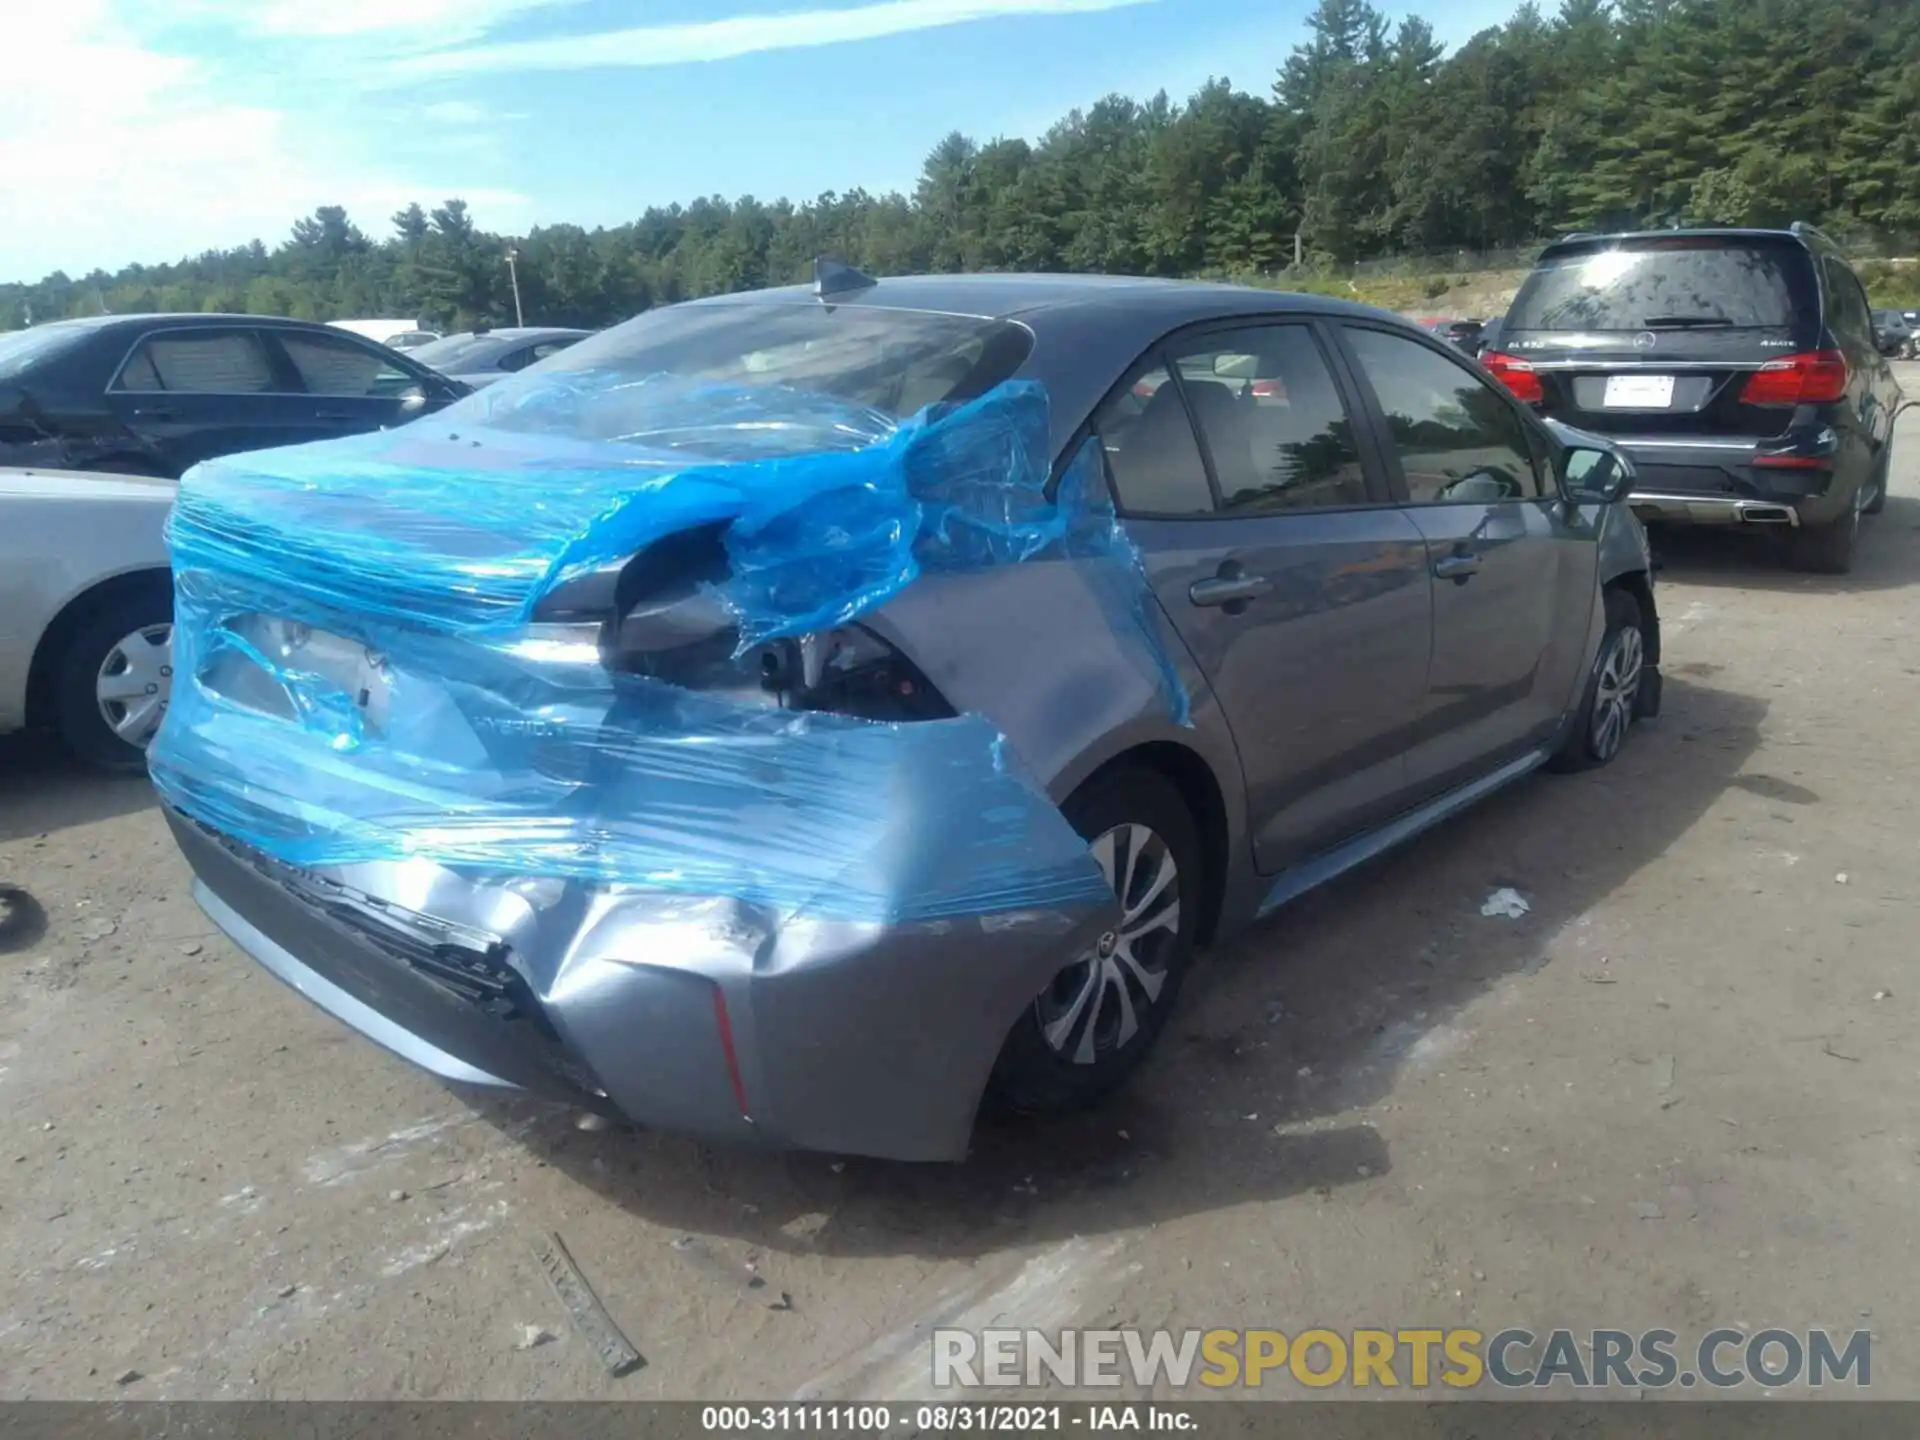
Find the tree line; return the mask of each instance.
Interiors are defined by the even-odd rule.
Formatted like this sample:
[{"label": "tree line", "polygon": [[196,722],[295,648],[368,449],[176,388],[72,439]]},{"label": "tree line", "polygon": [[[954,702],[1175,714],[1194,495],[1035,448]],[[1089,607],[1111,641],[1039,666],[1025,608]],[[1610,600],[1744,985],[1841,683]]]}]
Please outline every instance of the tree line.
[{"label": "tree line", "polygon": [[1920,235],[1920,7],[1911,0],[1563,0],[1551,15],[1532,2],[1448,55],[1422,18],[1392,24],[1367,0],[1319,0],[1305,41],[1286,56],[1264,95],[1214,79],[1183,103],[1112,95],[1070,112],[1037,141],[946,136],[929,153],[914,193],[831,192],[808,201],[709,198],[647,210],[631,223],[594,229],[555,223],[515,238],[479,230],[462,200],[398,212],[386,237],[369,236],[337,205],[319,208],[274,249],[259,241],[170,263],[0,286],[0,328],[104,311],[245,311],[316,319],[413,315],[437,327],[513,323],[507,251],[513,248],[528,322],[599,327],[661,303],[803,279],[813,256],[830,253],[877,274],[986,269],[1257,277],[1405,252],[1513,247],[1566,230],[1816,221],[1857,244],[1910,253]]}]

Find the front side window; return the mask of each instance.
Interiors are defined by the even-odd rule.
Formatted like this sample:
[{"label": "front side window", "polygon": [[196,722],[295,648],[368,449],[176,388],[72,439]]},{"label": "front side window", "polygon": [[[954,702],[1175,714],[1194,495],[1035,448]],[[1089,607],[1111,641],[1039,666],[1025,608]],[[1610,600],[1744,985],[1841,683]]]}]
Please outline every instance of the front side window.
[{"label": "front side window", "polygon": [[275,376],[267,351],[256,333],[242,329],[216,332],[164,332],[150,336],[136,348],[123,367],[114,388],[127,391],[202,394],[260,394],[275,390]]},{"label": "front side window", "polygon": [[1118,508],[1127,514],[1151,516],[1200,516],[1214,513],[1213,495],[1184,402],[1164,363],[1155,361],[1135,373],[1097,411],[1092,425],[1103,446]]},{"label": "front side window", "polygon": [[378,347],[328,335],[282,332],[277,337],[309,395],[343,398],[363,398],[391,396],[418,383],[411,374],[390,362]]},{"label": "front side window", "polygon": [[1239,328],[1186,340],[1173,350],[1173,360],[1215,470],[1223,514],[1252,515],[1306,509],[1350,508],[1370,501],[1352,425],[1333,375],[1308,325],[1293,324]]},{"label": "front side window", "polygon": [[1384,412],[1391,440],[1399,458],[1412,504],[1483,503],[1534,498],[1542,493],[1525,428],[1508,400],[1468,367],[1420,342],[1382,331],[1349,327],[1345,335]]}]

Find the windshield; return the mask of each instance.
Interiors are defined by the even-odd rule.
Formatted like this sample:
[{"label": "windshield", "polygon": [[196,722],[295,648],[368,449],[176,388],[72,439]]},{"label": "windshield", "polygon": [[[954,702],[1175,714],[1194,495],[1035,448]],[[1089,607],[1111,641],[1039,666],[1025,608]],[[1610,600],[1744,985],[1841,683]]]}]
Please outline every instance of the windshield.
[{"label": "windshield", "polygon": [[460,334],[418,345],[409,352],[412,358],[436,370],[447,371],[484,366],[513,345],[514,341],[490,335]]},{"label": "windshield", "polygon": [[1507,317],[1506,331],[1635,331],[1669,329],[1790,328],[1798,314],[1814,311],[1806,253],[1794,244],[1732,243],[1720,238],[1678,237],[1578,248],[1543,257],[1520,291]]},{"label": "windshield", "polygon": [[[516,376],[465,404],[479,404],[489,423],[503,429],[566,434],[578,439],[659,442],[666,405],[709,414],[722,392],[750,405],[757,397],[778,397],[772,407],[792,416],[808,413],[827,429],[797,427],[790,443],[764,437],[774,449],[806,446],[839,423],[822,417],[867,412],[898,422],[933,404],[974,398],[1015,374],[1032,347],[1029,331],[1008,321],[856,306],[830,307],[811,302],[682,305],[658,309],[567,348],[523,380]],[[854,431],[872,433],[862,422],[847,421]],[[553,401],[564,390],[564,406]]]},{"label": "windshield", "polygon": [[17,332],[0,334],[0,379],[12,378],[19,375],[36,362],[58,353],[81,339],[86,330],[78,326],[61,325],[56,323]]}]

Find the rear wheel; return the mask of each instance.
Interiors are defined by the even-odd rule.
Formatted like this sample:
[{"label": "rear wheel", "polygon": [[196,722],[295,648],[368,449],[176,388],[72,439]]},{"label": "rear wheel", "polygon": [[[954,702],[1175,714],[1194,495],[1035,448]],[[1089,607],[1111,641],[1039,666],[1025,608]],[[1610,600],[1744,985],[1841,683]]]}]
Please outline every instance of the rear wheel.
[{"label": "rear wheel", "polygon": [[1862,509],[1862,514],[1873,515],[1881,513],[1886,505],[1891,474],[1892,439],[1890,434],[1887,444],[1883,447],[1871,497]]},{"label": "rear wheel", "polygon": [[1173,783],[1150,769],[1127,769],[1097,778],[1062,806],[1066,816],[1084,838],[1122,905],[1121,922],[1060,972],[1018,1020],[996,1065],[991,1089],[1015,1110],[1036,1112],[1069,1109],[1095,1101],[1120,1085],[1149,1052],[1168,1020],[1193,953],[1203,887],[1201,849],[1192,815]]},{"label": "rear wheel", "polygon": [[1840,575],[1849,573],[1852,569],[1861,516],[1871,485],[1857,492],[1847,512],[1838,520],[1815,526],[1803,526],[1793,531],[1789,539],[1789,560],[1794,568],[1811,573]]},{"label": "rear wheel", "polygon": [[165,715],[171,692],[172,594],[164,582],[111,594],[66,639],[60,654],[54,657],[53,720],[61,740],[74,755],[99,767],[117,771],[144,771],[147,747]]}]

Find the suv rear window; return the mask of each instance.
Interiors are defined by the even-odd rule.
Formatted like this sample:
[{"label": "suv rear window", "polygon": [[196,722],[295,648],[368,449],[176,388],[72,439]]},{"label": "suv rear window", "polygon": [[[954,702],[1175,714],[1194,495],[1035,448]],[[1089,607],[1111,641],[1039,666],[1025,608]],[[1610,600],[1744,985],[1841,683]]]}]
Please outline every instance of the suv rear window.
[{"label": "suv rear window", "polygon": [[1808,255],[1799,245],[1696,237],[1675,237],[1563,249],[1544,256],[1521,288],[1507,317],[1506,331],[1635,332],[1650,328],[1790,328],[1799,316],[1817,310]]}]

